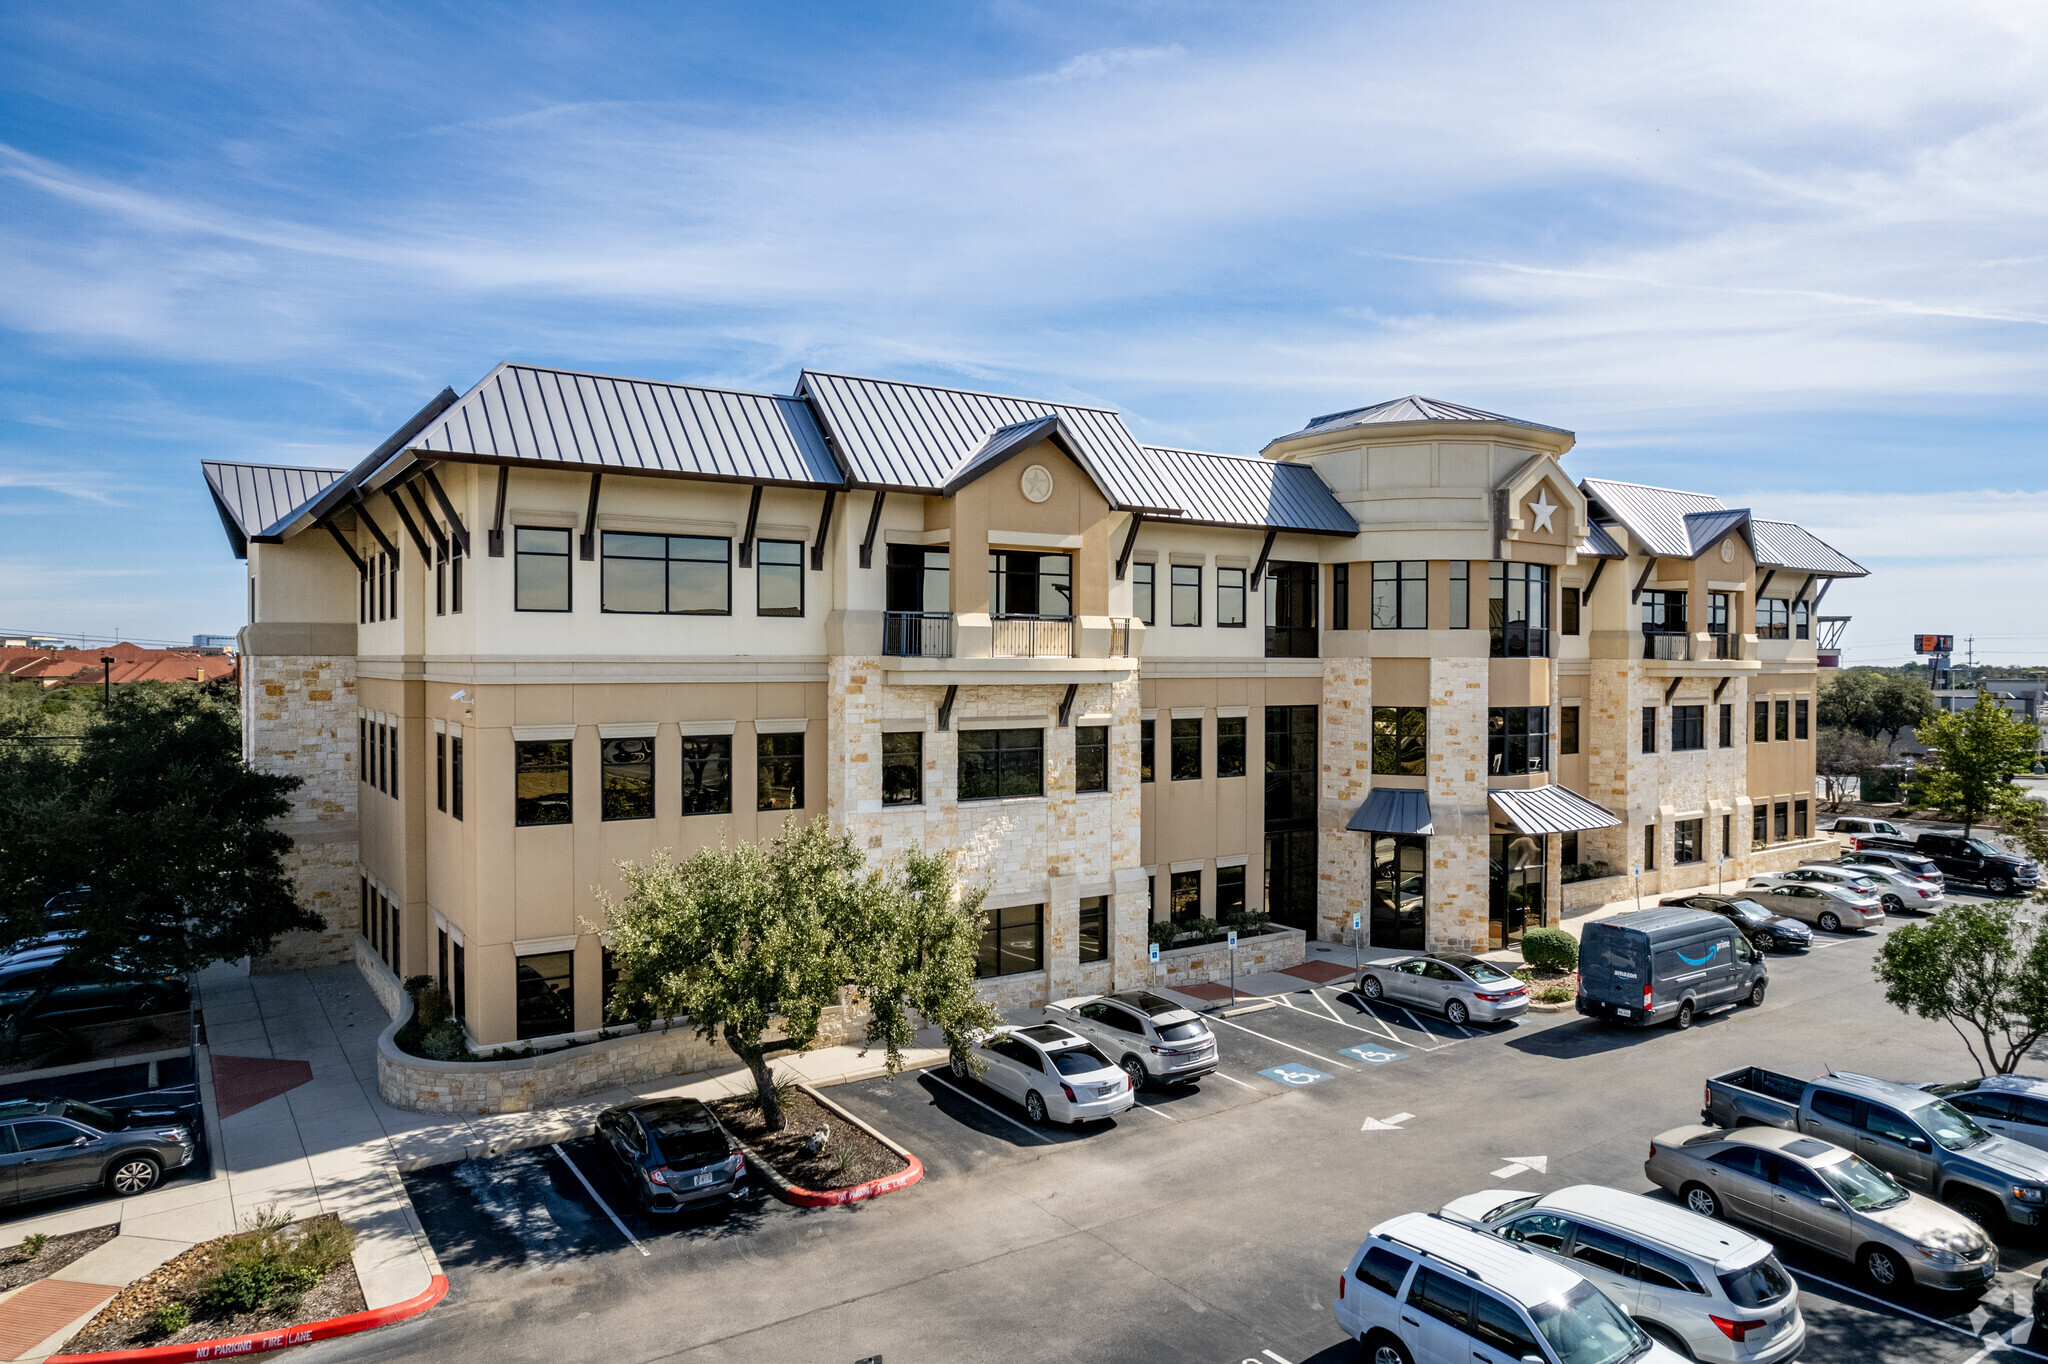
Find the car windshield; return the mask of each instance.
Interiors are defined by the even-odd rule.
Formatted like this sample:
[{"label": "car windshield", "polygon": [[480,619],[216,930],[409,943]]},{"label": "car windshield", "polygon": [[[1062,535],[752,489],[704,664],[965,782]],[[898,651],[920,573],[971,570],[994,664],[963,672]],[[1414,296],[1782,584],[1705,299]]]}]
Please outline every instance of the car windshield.
[{"label": "car windshield", "polygon": [[1063,1075],[1081,1075],[1108,1068],[1110,1064],[1103,1054],[1091,1045],[1085,1044],[1051,1052],[1050,1058],[1056,1071]]},{"label": "car windshield", "polygon": [[1733,916],[1746,924],[1757,925],[1764,923],[1772,916],[1761,907],[1745,900],[1730,902],[1728,908]]},{"label": "car windshield", "polygon": [[646,1122],[665,1161],[672,1165],[685,1166],[704,1163],[725,1158],[728,1148],[724,1135],[707,1116],[681,1113],[647,1115]]},{"label": "car windshield", "polygon": [[1937,1143],[1950,1150],[1964,1150],[1989,1138],[1989,1132],[1959,1110],[1945,1102],[1939,1100],[1917,1111],[1914,1116]]},{"label": "car windshield", "polygon": [[1624,1312],[1589,1282],[1582,1282],[1565,1296],[1530,1307],[1530,1317],[1561,1364],[1619,1364],[1648,1349],[1650,1341]]},{"label": "car windshield", "polygon": [[1198,1019],[1158,1026],[1158,1034],[1163,1041],[1172,1042],[1181,1042],[1197,1039],[1209,1035],[1206,1028]]},{"label": "car windshield", "polygon": [[112,1132],[122,1129],[123,1123],[114,1113],[89,1103],[73,1100],[66,1100],[63,1107],[63,1116],[103,1132]]},{"label": "car windshield", "polygon": [[1861,1158],[1852,1154],[1840,1161],[1811,1168],[1835,1194],[1854,1210],[1863,1211],[1889,1207],[1906,1200],[1907,1193],[1884,1173]]},{"label": "car windshield", "polygon": [[1762,1308],[1778,1301],[1791,1291],[1792,1285],[1789,1276],[1772,1254],[1747,1267],[1720,1274],[1718,1278],[1730,1301],[1741,1308]]},{"label": "car windshield", "polygon": [[1540,1199],[1540,1195],[1529,1195],[1513,1199],[1485,1213],[1480,1220],[1487,1222],[1493,1222],[1519,1213],[1535,1205]]},{"label": "car windshield", "polygon": [[1502,971],[1491,963],[1476,958],[1457,964],[1471,980],[1482,985],[1512,980],[1512,975]]}]

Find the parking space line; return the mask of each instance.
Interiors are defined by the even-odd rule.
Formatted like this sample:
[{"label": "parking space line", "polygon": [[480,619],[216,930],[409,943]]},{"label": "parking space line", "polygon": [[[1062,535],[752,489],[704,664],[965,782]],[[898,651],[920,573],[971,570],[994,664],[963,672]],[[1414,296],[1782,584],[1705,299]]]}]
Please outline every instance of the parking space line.
[{"label": "parking space line", "polygon": [[954,1085],[927,1071],[925,1077],[978,1106],[1007,1123],[1018,1128],[1034,1139],[1046,1144],[1060,1144],[1029,1126],[1020,1122]]},{"label": "parking space line", "polygon": [[1348,995],[1359,1001],[1361,1016],[1376,1025],[1378,1032],[1386,1037],[1395,1047],[1411,1045],[1396,1035],[1384,1020],[1380,1019],[1372,1010],[1369,1003],[1352,988],[1339,992],[1339,998]]},{"label": "parking space line", "polygon": [[1146,1111],[1171,1122],[1177,1122],[1180,1120],[1152,1106],[1134,1100],[1133,1107]]},{"label": "parking space line", "polygon": [[1211,1023],[1221,1023],[1272,1043],[1308,1056],[1346,1071],[1356,1070],[1354,1067],[1337,1062],[1316,1053],[1220,1018],[1210,1018]]},{"label": "parking space line", "polygon": [[1831,1280],[1804,1270],[1792,1270],[1794,1276],[1810,1279],[1835,1289],[1853,1294],[1891,1310],[1899,1312],[1973,1340],[1982,1340],[1979,1336],[1966,1328],[1917,1312],[1874,1294]]},{"label": "parking space line", "polygon": [[1210,1072],[1232,1083],[1256,1093],[1262,1093],[1255,1086],[1231,1076],[1226,1073],[1217,1070]]},{"label": "parking space line", "polygon": [[[1330,1021],[1351,1030],[1360,1032],[1368,1036],[1380,1036],[1377,1032],[1343,1020],[1332,1012]],[[1312,1011],[1302,1010],[1295,1006],[1286,1004],[1286,996],[1276,996],[1275,998],[1287,1008],[1317,1021],[1322,1021]],[[1403,1045],[1398,1038],[1393,1038],[1391,1034],[1387,1034],[1396,1045]]]},{"label": "parking space line", "polygon": [[577,1165],[567,1154],[558,1142],[550,1147],[565,1163],[589,1195],[605,1213],[612,1223],[643,1257],[650,1257],[650,1252],[639,1241],[599,1194]]},{"label": "parking space line", "polygon": [[[1386,1006],[1393,1008],[1409,1019],[1411,1026],[1428,1036],[1440,1038],[1440,1034],[1434,1033],[1431,1029],[1424,1027],[1418,1017],[1403,1006],[1391,1005]],[[1471,1035],[1460,1026],[1446,1021],[1449,1027],[1458,1027],[1460,1032],[1468,1039]],[[1439,1045],[1450,1045],[1450,1039],[1441,1039]]]},{"label": "parking space line", "polygon": [[1270,1349],[1262,1349],[1261,1353],[1267,1356],[1278,1364],[1290,1364],[1292,1363]]}]

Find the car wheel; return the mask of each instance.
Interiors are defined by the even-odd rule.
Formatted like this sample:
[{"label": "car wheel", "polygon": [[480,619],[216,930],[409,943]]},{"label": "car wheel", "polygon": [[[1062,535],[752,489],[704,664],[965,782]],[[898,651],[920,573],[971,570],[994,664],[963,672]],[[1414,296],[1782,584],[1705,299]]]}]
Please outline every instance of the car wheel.
[{"label": "car wheel", "polygon": [[1696,1360],[1697,1357],[1679,1336],[1665,1327],[1652,1323],[1638,1321],[1638,1326],[1658,1344],[1685,1360]]},{"label": "car wheel", "polygon": [[1032,1091],[1027,1094],[1024,1105],[1027,1118],[1033,1125],[1042,1125],[1049,1119],[1044,1101],[1036,1091]]},{"label": "car wheel", "polygon": [[120,1159],[107,1174],[106,1183],[111,1192],[125,1197],[139,1195],[154,1187],[160,1179],[161,1167],[154,1158],[144,1155],[133,1155]]},{"label": "car wheel", "polygon": [[1464,1002],[1455,999],[1448,1002],[1445,1009],[1445,1015],[1448,1021],[1455,1025],[1463,1025],[1470,1019],[1470,1011]]},{"label": "car wheel", "polygon": [[1364,1358],[1371,1364],[1413,1364],[1412,1358],[1399,1339],[1384,1331],[1374,1331],[1367,1336],[1363,1343]]},{"label": "car wheel", "polygon": [[1767,984],[1765,980],[1759,979],[1752,986],[1745,1002],[1752,1007],[1761,1005],[1764,1001]]},{"label": "car wheel", "polygon": [[1994,876],[1987,879],[1985,883],[1987,892],[1994,898],[2004,898],[2010,895],[2012,888],[2012,883],[2010,879],[2002,876]]},{"label": "car wheel", "polygon": [[2005,1230],[2003,1213],[1991,1200],[1980,1194],[1968,1191],[1960,1191],[1944,1200],[1950,1207],[1982,1228],[1989,1237],[1995,1241]]},{"label": "car wheel", "polygon": [[1824,931],[1831,932],[1837,932],[1841,930],[1842,922],[1839,916],[1831,911],[1820,913],[1817,920],[1817,926]]},{"label": "car wheel", "polygon": [[950,1058],[950,1070],[955,1078],[964,1080],[969,1078],[969,1069],[963,1056],[956,1054]]},{"label": "car wheel", "polygon": [[1128,1055],[1121,1060],[1120,1065],[1127,1075],[1134,1095],[1145,1087],[1148,1077],[1146,1070],[1141,1060],[1134,1055]]},{"label": "car wheel", "polygon": [[1674,1026],[1680,1030],[1690,1029],[1694,1020],[1694,1004],[1690,999],[1681,1003],[1674,1020]]},{"label": "car wheel", "polygon": [[1867,1246],[1859,1257],[1859,1265],[1868,1280],[1881,1289],[1890,1289],[1910,1281],[1909,1274],[1894,1252],[1882,1246]]},{"label": "car wheel", "polygon": [[1681,1197],[1686,1209],[1698,1215],[1719,1220],[1723,1215],[1722,1206],[1714,1192],[1702,1184],[1687,1184],[1681,1191]]},{"label": "car wheel", "polygon": [[1383,997],[1383,987],[1376,977],[1366,976],[1361,981],[1359,988],[1361,993],[1368,999],[1377,1000]]},{"label": "car wheel", "polygon": [[162,991],[151,987],[143,987],[131,993],[127,1001],[127,1009],[130,1014],[136,1016],[152,1016],[166,1011],[169,1006],[168,996]]},{"label": "car wheel", "polygon": [[1888,913],[1899,913],[1904,911],[1904,901],[1898,895],[1887,895],[1881,897],[1881,904]]}]

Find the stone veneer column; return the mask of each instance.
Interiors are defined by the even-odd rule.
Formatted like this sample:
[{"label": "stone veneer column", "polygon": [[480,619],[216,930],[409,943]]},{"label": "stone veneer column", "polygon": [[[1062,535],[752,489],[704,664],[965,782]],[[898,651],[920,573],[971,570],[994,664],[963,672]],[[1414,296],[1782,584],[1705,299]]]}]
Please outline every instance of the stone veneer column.
[{"label": "stone veneer column", "polygon": [[[1605,860],[1625,875],[1634,863],[1639,847],[1635,830],[1643,818],[1630,804],[1637,777],[1634,766],[1639,756],[1641,669],[1640,660],[1595,658],[1587,680],[1581,729],[1587,760],[1588,797],[1624,821],[1620,826],[1584,832],[1580,854],[1585,861]],[[1653,811],[1656,795],[1654,788],[1646,795]]]},{"label": "stone veneer column", "polygon": [[277,971],[350,962],[359,909],[359,860],[355,659],[349,655],[242,654],[243,761],[256,770],[301,778],[302,784],[290,797],[292,809],[283,828],[293,842],[283,861],[300,904],[323,917],[325,927],[282,937],[270,954],[252,961],[252,969]]},{"label": "stone veneer column", "polygon": [[1483,951],[1488,947],[1489,895],[1488,839],[1490,823],[1486,792],[1486,731],[1489,659],[1437,658],[1430,661],[1428,728],[1428,791],[1434,835],[1429,839],[1428,946],[1433,950]]},{"label": "stone veneer column", "polygon": [[1371,780],[1371,662],[1365,658],[1326,658],[1323,671],[1319,819],[1318,937],[1332,941],[1348,941],[1352,914],[1368,915],[1371,884],[1371,835],[1348,830],[1347,821],[1368,796]]},{"label": "stone veneer column", "polygon": [[881,814],[881,751],[883,686],[880,659],[834,655],[828,662],[827,773],[826,814],[829,824],[849,832],[873,860],[885,851]]}]

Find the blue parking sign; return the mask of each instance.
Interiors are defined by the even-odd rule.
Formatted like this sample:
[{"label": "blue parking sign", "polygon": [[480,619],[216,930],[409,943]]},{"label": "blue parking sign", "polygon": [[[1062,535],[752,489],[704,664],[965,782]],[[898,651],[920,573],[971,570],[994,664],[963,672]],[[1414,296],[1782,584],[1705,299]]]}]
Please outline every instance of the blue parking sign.
[{"label": "blue parking sign", "polygon": [[1284,1064],[1258,1072],[1266,1077],[1289,1087],[1305,1087],[1326,1081],[1331,1077],[1304,1065],[1294,1064]]},{"label": "blue parking sign", "polygon": [[1389,1049],[1367,1046],[1358,1046],[1341,1049],[1341,1054],[1371,1065],[1382,1065],[1404,1058],[1408,1054]]}]

